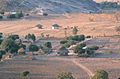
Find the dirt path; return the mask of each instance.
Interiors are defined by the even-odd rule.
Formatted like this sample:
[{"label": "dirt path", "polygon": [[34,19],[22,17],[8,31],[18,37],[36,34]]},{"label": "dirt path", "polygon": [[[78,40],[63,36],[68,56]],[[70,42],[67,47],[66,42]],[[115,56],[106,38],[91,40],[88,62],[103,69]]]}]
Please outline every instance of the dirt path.
[{"label": "dirt path", "polygon": [[91,77],[95,76],[94,75],[93,71],[92,73],[91,71],[92,70],[90,70],[86,67],[80,63],[78,62],[76,61],[78,60],[72,59],[72,62],[76,65],[81,68],[86,72],[87,72],[87,74]]},{"label": "dirt path", "polygon": [[90,78],[94,76],[94,73],[89,69],[83,65],[81,63],[77,62],[77,60],[73,58],[70,59],[66,58],[55,58],[55,60],[56,60],[69,61],[73,63],[77,66],[82,69],[87,73]]}]

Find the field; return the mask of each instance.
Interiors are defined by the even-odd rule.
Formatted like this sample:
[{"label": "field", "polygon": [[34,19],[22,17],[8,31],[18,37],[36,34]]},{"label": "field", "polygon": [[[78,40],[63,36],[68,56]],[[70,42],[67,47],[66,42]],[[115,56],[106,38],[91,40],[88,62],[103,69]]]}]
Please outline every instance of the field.
[{"label": "field", "polygon": [[[43,33],[46,35],[48,34],[52,37],[56,37],[60,38],[65,37],[65,32],[64,28],[67,28],[67,36],[73,35],[72,34],[72,32],[71,27],[78,26],[79,31],[78,34],[82,34],[94,36],[96,37],[97,36],[105,36],[103,35],[109,36],[119,34],[115,31],[115,27],[119,25],[119,23],[117,23],[116,24],[115,19],[113,14],[65,14],[63,15],[51,15],[44,17],[40,16],[34,17],[32,16],[23,18],[22,20],[3,21],[0,21],[0,32],[2,32],[6,34],[6,35],[11,34],[18,34],[22,36],[23,36],[29,33],[33,33],[37,35],[38,36],[40,36],[42,32]],[[58,24],[63,27],[61,28],[56,30],[52,29],[52,25],[54,24]],[[38,24],[42,24],[44,29],[39,29],[35,27]],[[111,32],[113,33],[110,33]]]},{"label": "field", "polygon": [[0,64],[0,76],[1,76],[0,78],[3,79],[21,79],[20,73],[21,73],[26,70],[26,71],[30,71],[31,72],[28,78],[26,79],[55,79],[60,72],[72,72],[75,78],[78,79],[89,79],[89,77],[85,71],[72,63],[73,62],[69,61],[69,57],[66,61],[65,58],[54,57],[42,56],[36,56],[37,60],[27,60],[26,58],[20,57],[15,58],[12,60],[7,61]]}]

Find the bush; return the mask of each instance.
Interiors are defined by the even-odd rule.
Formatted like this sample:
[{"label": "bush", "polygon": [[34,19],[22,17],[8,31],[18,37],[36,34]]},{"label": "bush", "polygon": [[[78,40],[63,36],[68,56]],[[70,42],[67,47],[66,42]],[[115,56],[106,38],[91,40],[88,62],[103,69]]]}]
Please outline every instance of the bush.
[{"label": "bush", "polygon": [[94,75],[92,79],[108,79],[108,73],[107,72],[103,70],[98,70],[100,71],[97,71],[95,75]]},{"label": "bush", "polygon": [[23,71],[21,75],[24,77],[26,77],[31,73],[29,71],[24,71],[24,73]]},{"label": "bush", "polygon": [[60,73],[56,79],[75,79],[72,75],[72,73],[68,72],[64,72],[66,73]]},{"label": "bush", "polygon": [[2,56],[6,54],[7,53],[3,50],[0,50],[0,58],[1,60]]},{"label": "bush", "polygon": [[3,19],[3,16],[0,15],[0,19]]},{"label": "bush", "polygon": [[78,45],[74,48],[74,53],[75,53],[79,54],[77,55],[85,53],[85,49],[82,48],[86,46],[86,45],[87,44],[83,43]]},{"label": "bush", "polygon": [[85,36],[83,35],[77,35],[75,36],[71,36],[66,39],[70,40],[79,41],[84,41],[85,40]]},{"label": "bush", "polygon": [[51,42],[46,42],[44,45],[45,47],[52,48],[52,46]]},{"label": "bush", "polygon": [[29,48],[30,51],[33,52],[40,50],[38,49],[40,48],[36,45],[30,45]]},{"label": "bush", "polygon": [[68,40],[67,43],[66,42],[63,46],[67,48],[68,48],[72,45],[76,43],[75,42],[74,40]]},{"label": "bush", "polygon": [[10,39],[14,40],[19,39],[19,35],[11,35],[7,38]]}]

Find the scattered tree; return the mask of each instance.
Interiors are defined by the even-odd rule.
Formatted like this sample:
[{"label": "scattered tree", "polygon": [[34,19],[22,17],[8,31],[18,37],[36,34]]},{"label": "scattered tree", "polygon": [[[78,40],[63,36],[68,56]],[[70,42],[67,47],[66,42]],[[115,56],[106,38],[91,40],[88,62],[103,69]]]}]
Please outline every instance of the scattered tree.
[{"label": "scattered tree", "polygon": [[26,77],[31,73],[29,71],[25,71],[24,72],[23,71],[21,75],[23,76],[21,77]]},{"label": "scattered tree", "polygon": [[94,75],[92,79],[108,79],[108,73],[107,72],[103,70],[98,70],[100,71],[97,71],[95,75]]},{"label": "scattered tree", "polygon": [[36,45],[31,45],[30,44],[29,49],[31,52],[35,52],[39,50],[39,47]]},{"label": "scattered tree", "polygon": [[46,42],[44,45],[45,47],[52,48],[52,46],[51,42]]},{"label": "scattered tree", "polygon": [[78,31],[78,30],[77,26],[74,26],[72,31],[73,33],[73,35],[77,35]]}]

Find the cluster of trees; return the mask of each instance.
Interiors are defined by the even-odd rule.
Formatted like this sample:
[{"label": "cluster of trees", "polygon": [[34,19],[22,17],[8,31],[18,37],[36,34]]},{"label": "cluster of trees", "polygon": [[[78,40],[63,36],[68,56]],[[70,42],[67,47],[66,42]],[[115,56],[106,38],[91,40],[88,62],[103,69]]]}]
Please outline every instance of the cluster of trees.
[{"label": "cluster of trees", "polygon": [[99,49],[99,48],[100,47],[96,46],[86,47],[88,46],[84,43],[82,43],[78,45],[74,48],[74,52],[78,54],[78,56],[83,57],[87,57],[94,56],[95,55],[95,51]]},{"label": "cluster of trees", "polygon": [[76,36],[71,36],[69,37],[65,40],[60,41],[60,45],[61,44],[66,47],[68,48],[69,47],[72,45],[76,44],[78,42],[84,41],[85,40],[85,36],[83,35],[74,35]]},{"label": "cluster of trees", "polygon": [[33,34],[29,34],[25,36],[25,40],[26,39],[34,41],[36,40],[36,36]]},{"label": "cluster of trees", "polygon": [[[24,17],[24,15],[22,11],[20,12],[10,13],[9,15],[5,15],[7,18],[12,19],[21,19],[19,18]],[[0,12],[1,16],[0,14],[0,19],[3,19],[3,17],[5,13],[6,12],[2,11]]]},{"label": "cluster of trees", "polygon": [[51,42],[47,42],[40,48],[45,52],[43,53],[50,54],[52,51],[52,46]]}]

